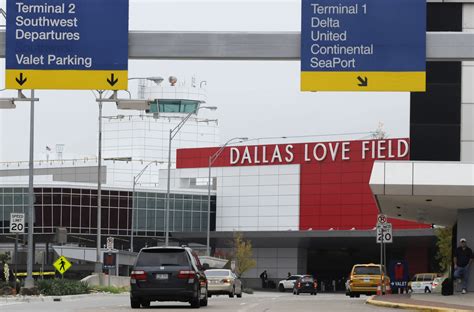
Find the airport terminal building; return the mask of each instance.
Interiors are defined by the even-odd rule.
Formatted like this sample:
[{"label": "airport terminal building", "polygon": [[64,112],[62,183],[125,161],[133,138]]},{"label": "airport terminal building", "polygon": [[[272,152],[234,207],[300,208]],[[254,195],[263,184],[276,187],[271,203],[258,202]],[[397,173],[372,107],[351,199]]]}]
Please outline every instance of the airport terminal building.
[{"label": "airport terminal building", "polygon": [[[196,115],[189,120],[174,143],[172,153],[170,212],[170,236],[174,244],[197,244],[197,250],[205,248],[208,213],[208,187],[211,187],[211,246],[214,255],[225,256],[232,251],[232,238],[236,230],[252,241],[257,267],[244,274],[247,279],[257,282],[260,271],[267,270],[270,279],[281,279],[289,273],[314,273],[321,281],[342,281],[341,288],[353,263],[379,262],[379,248],[375,236],[376,215],[380,212],[388,213],[394,226],[394,242],[387,247],[387,259],[407,261],[410,273],[437,271],[435,264],[435,237],[432,224],[457,225],[457,235],[474,242],[472,227],[474,203],[473,163],[474,159],[474,92],[474,67],[472,62],[427,62],[427,92],[410,94],[410,138],[330,140],[268,144],[243,144],[228,146],[212,166],[210,186],[208,158],[216,151],[219,142],[217,121]],[[102,205],[102,245],[107,236],[116,237],[116,248],[135,251],[142,247],[163,244],[164,240],[167,174],[167,133],[190,112],[188,105],[199,105],[206,100],[185,97],[196,92],[166,92],[158,85],[146,89],[146,96],[161,100],[165,114],[154,113],[111,116],[105,123],[104,150]],[[97,231],[97,159],[57,159],[35,161],[35,244],[47,252],[35,258],[35,271],[42,265],[51,267],[54,255],[52,245],[71,245],[81,248],[94,248]],[[0,164],[0,250],[12,250],[13,236],[9,231],[9,213],[14,212],[27,212],[27,162],[10,162]],[[428,32],[471,32],[474,28],[474,4],[467,2],[428,3]],[[71,270],[93,268],[93,264],[78,260]],[[59,240],[58,229],[65,229],[68,238]],[[133,187],[135,178],[141,170],[145,170],[141,180]],[[131,247],[131,235],[136,239]]]}]

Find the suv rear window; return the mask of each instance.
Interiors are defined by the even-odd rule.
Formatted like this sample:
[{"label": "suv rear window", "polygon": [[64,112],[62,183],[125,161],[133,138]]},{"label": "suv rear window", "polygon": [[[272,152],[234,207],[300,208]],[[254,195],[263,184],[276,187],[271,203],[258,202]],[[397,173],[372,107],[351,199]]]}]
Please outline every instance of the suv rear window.
[{"label": "suv rear window", "polygon": [[301,282],[312,282],[314,281],[313,277],[309,276],[305,276],[307,277],[302,277],[301,280]]},{"label": "suv rear window", "polygon": [[354,273],[352,274],[359,275],[380,275],[380,267],[374,266],[360,266],[354,268]]},{"label": "suv rear window", "polygon": [[165,249],[146,249],[141,251],[138,257],[137,261],[136,266],[189,266],[189,261],[187,256],[185,250],[181,250]]}]

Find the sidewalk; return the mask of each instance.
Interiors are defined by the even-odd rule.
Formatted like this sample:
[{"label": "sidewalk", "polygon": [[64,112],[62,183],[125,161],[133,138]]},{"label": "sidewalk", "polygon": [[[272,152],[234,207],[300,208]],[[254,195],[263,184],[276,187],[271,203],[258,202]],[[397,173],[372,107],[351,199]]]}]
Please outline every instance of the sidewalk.
[{"label": "sidewalk", "polygon": [[382,307],[393,308],[428,311],[474,311],[474,293],[462,295],[457,293],[452,296],[443,296],[439,294],[424,294],[400,295],[374,296],[367,300],[368,304],[374,305]]}]

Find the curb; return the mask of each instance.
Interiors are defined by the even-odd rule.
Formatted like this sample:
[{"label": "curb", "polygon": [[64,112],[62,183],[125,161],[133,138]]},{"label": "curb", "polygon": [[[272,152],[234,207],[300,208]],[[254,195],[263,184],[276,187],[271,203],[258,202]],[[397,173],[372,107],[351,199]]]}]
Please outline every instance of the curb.
[{"label": "curb", "polygon": [[124,295],[122,294],[100,293],[92,293],[90,294],[71,295],[61,296],[14,296],[0,297],[0,302],[21,302],[25,303],[36,302],[54,302],[69,301],[76,300],[93,296],[111,296]]},{"label": "curb", "polygon": [[442,307],[430,306],[411,304],[400,303],[383,301],[375,300],[375,296],[373,296],[365,301],[366,303],[371,305],[388,308],[407,309],[422,311],[439,312],[472,312],[472,310],[468,310]]}]

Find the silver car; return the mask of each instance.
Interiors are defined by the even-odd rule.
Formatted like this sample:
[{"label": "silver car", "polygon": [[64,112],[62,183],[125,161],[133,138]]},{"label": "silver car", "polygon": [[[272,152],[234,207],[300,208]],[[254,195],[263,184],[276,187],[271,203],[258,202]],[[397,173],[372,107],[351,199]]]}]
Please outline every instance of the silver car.
[{"label": "silver car", "polygon": [[225,294],[232,298],[236,296],[241,299],[243,291],[241,281],[231,270],[225,269],[212,269],[204,271],[208,281],[208,296]]}]

